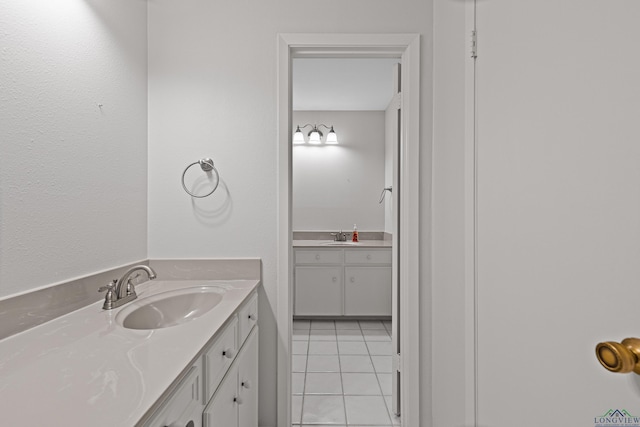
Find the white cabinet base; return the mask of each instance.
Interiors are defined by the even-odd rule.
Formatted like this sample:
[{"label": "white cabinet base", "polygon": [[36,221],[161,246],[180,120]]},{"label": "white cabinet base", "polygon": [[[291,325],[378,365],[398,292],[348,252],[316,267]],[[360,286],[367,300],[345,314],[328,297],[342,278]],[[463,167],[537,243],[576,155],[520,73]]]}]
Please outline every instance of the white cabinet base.
[{"label": "white cabinet base", "polygon": [[258,326],[253,329],[211,400],[202,414],[203,427],[257,427],[258,413],[258,345],[257,336]]},{"label": "white cabinet base", "polygon": [[176,388],[169,399],[165,403],[163,407],[154,417],[144,424],[144,427],[184,426],[195,427],[200,427],[202,424],[202,411],[204,406],[202,403],[202,371],[201,367],[202,363],[199,359],[191,368],[189,372]]},{"label": "white cabinet base", "polygon": [[295,250],[294,284],[294,318],[345,317],[349,316],[378,318],[391,316],[392,290],[391,248],[340,248],[311,250],[307,248]]},{"label": "white cabinet base", "polygon": [[214,341],[204,348],[188,372],[149,420],[140,425],[147,427],[258,427],[258,328],[257,324],[258,306],[257,293],[254,292],[216,335]]}]

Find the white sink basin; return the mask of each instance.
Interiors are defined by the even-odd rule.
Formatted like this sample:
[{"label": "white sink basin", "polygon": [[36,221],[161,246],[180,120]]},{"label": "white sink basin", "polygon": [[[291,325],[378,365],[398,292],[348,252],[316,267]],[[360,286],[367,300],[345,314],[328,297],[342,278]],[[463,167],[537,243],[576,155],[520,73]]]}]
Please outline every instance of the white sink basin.
[{"label": "white sink basin", "polygon": [[354,242],[336,241],[333,241],[329,242],[323,243],[323,245],[332,246],[355,246],[359,244],[358,242]]},{"label": "white sink basin", "polygon": [[115,319],[123,327],[130,329],[147,330],[164,328],[179,325],[196,319],[214,308],[222,301],[224,290],[218,287],[208,286],[199,286],[164,292],[134,301],[118,312]]}]

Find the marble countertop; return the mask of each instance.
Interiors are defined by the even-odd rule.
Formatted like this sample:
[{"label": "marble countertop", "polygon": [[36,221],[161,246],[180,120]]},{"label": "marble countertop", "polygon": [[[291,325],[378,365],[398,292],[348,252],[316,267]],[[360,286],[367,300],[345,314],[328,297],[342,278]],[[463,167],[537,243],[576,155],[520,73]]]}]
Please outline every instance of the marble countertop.
[{"label": "marble countertop", "polygon": [[102,310],[102,300],[46,323],[0,341],[0,420],[3,425],[38,425],[49,423],[68,426],[134,426],[191,363],[199,353],[258,285],[259,280],[184,280],[168,281],[154,280],[137,285],[138,299],[171,290],[203,285],[220,287],[225,290],[222,302],[214,309],[194,320],[184,324],[156,330],[133,330],[122,327],[114,321],[117,313],[128,305],[110,311]]},{"label": "marble countertop", "polygon": [[391,240],[361,240],[358,242],[335,242],[331,240],[293,240],[293,248],[303,247],[324,248],[343,248],[347,249],[356,248],[389,248],[393,246]]}]

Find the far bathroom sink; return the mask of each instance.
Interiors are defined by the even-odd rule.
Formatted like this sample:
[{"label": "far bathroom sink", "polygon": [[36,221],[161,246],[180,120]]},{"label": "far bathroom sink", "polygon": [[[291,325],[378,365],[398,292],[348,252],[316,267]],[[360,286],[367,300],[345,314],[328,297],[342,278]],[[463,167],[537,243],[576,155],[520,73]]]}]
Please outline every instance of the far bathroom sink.
[{"label": "far bathroom sink", "polygon": [[323,243],[323,245],[332,246],[355,246],[359,244],[358,242],[354,242],[338,241],[333,241],[329,242]]},{"label": "far bathroom sink", "polygon": [[224,290],[218,287],[208,286],[199,286],[164,292],[134,301],[120,310],[116,316],[116,322],[126,328],[131,329],[145,330],[165,328],[182,324],[198,318],[216,307],[223,299]]}]

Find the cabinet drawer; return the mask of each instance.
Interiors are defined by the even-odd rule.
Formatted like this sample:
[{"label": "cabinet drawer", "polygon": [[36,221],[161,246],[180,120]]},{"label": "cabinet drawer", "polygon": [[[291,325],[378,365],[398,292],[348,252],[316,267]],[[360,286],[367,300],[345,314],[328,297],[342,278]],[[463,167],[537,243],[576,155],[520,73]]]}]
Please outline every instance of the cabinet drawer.
[{"label": "cabinet drawer", "polygon": [[342,263],[343,250],[295,250],[295,264],[337,264]]},{"label": "cabinet drawer", "polygon": [[390,264],[392,259],[391,249],[377,249],[379,250],[371,249],[367,250],[363,249],[358,250],[345,250],[345,263],[350,264]]},{"label": "cabinet drawer", "polygon": [[238,332],[238,344],[240,347],[249,334],[253,327],[257,324],[258,312],[258,298],[257,293],[254,293],[249,300],[239,311]]},{"label": "cabinet drawer", "polygon": [[200,427],[202,420],[201,413],[204,406],[201,399],[202,385],[202,368],[200,360],[192,366],[188,373],[179,384],[171,395],[162,405],[162,409],[143,425],[146,427],[160,427],[178,425],[188,425],[191,420],[194,427]]},{"label": "cabinet drawer", "polygon": [[205,404],[209,400],[217,388],[221,380],[236,356],[238,347],[237,339],[238,335],[238,318],[234,317],[204,356],[205,387],[204,400]]}]

